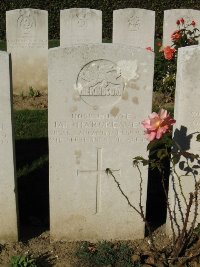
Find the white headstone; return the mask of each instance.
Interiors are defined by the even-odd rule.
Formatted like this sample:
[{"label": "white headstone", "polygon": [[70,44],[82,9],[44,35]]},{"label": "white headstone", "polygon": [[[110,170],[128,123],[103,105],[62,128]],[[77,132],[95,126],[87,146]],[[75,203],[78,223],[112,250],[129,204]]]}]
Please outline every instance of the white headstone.
[{"label": "white headstone", "polygon": [[[172,33],[178,29],[176,22],[182,18],[185,20],[185,25],[190,25],[193,20],[196,22],[196,26],[199,30],[200,28],[200,10],[186,9],[172,9],[170,10],[165,10],[164,13],[163,33],[163,45],[165,46],[170,45],[172,44],[171,37]],[[193,25],[189,28],[193,29]],[[200,42],[200,37],[199,40]]]},{"label": "white headstone", "polygon": [[13,138],[11,114],[11,87],[9,54],[5,52],[0,52],[0,91],[0,242],[12,241],[16,241],[18,237],[17,226],[16,196],[15,175],[15,165],[13,149]]},{"label": "white headstone", "polygon": [[74,8],[70,9],[60,10],[60,46],[63,47],[68,46],[73,44],[77,44],[86,43],[86,44],[93,43],[101,43],[102,41],[102,12],[98,10],[85,8]]},{"label": "white headstone", "polygon": [[[145,50],[128,46],[107,44],[97,45],[86,45],[64,48],[51,49],[49,53],[49,142],[50,168],[50,228],[52,239],[58,239],[72,240],[133,239],[144,236],[144,224],[138,214],[130,208],[117,187],[112,177],[105,172],[107,168],[111,169],[132,203],[138,207],[140,178],[136,168],[133,168],[133,157],[139,155],[146,155],[146,143],[140,123],[151,111],[154,54]],[[143,187],[142,204],[145,208],[147,185],[147,169],[143,171],[144,182]]]},{"label": "white headstone", "polygon": [[[189,46],[191,47],[180,48],[178,51],[178,59],[176,84],[175,107],[175,115],[176,123],[174,127],[174,138],[177,144],[178,143],[182,150],[186,150],[189,152],[200,155],[200,143],[196,141],[197,132],[200,133],[200,107],[199,103],[200,95],[200,46]],[[188,166],[185,158],[182,157],[176,167],[176,171],[181,178],[182,188],[188,204],[189,200],[189,193],[194,191],[194,177],[188,167],[194,166],[193,171],[197,172],[196,177],[197,182],[200,178],[200,173],[199,168],[195,168],[200,164],[195,160],[192,162],[188,161]],[[184,216],[186,207],[184,198],[181,194],[177,177],[172,172],[170,188],[170,202],[172,210],[175,207],[177,223],[182,226],[181,215],[178,206],[177,198],[175,197],[175,193],[173,189],[173,181],[175,181],[176,187],[175,187],[179,195]],[[189,219],[190,223],[192,221],[194,214],[194,210],[193,207]],[[168,228],[170,228],[170,223],[168,217]],[[199,221],[200,217],[196,220]]]},{"label": "white headstone", "polygon": [[28,9],[22,9],[7,11],[6,14],[6,24],[7,46],[7,51],[11,53],[13,70],[12,72],[13,80],[14,93],[19,94],[23,92],[27,93],[31,86],[34,90],[38,90],[41,92],[47,92],[47,88],[48,48],[48,12],[43,10],[32,9],[26,8]]},{"label": "white headstone", "polygon": [[150,47],[154,49],[155,22],[155,12],[150,10],[141,9],[135,8],[128,8],[126,9],[121,9],[113,11],[113,43],[117,43],[129,45],[132,45],[136,47],[141,47],[143,48]]}]

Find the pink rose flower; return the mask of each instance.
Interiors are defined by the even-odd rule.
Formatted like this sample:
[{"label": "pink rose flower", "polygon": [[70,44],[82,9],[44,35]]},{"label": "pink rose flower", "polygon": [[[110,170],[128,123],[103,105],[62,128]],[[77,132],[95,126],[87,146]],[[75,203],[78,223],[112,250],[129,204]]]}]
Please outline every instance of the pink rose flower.
[{"label": "pink rose flower", "polygon": [[170,131],[171,125],[173,125],[176,121],[172,118],[170,116],[167,112],[167,110],[161,109],[158,114],[154,112],[153,113],[149,115],[149,118],[141,122],[142,125],[145,129],[145,135],[147,139],[147,140],[151,141],[155,139],[160,139],[165,133]]},{"label": "pink rose flower", "polygon": [[183,18],[182,19],[181,17],[180,21],[183,25],[185,21]]},{"label": "pink rose flower", "polygon": [[164,55],[165,59],[169,60],[173,59],[174,54],[176,50],[176,49],[169,46],[167,46],[163,48]]}]

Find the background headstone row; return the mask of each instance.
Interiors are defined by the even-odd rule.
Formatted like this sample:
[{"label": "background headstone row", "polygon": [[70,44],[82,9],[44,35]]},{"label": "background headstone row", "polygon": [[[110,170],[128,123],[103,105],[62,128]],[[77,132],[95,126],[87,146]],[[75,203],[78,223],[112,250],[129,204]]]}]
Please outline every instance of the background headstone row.
[{"label": "background headstone row", "polygon": [[[12,57],[13,79],[14,94],[19,94],[23,93],[27,94],[30,88],[40,91],[40,93],[47,93],[47,88],[48,34],[48,12],[43,10],[29,9],[19,9],[6,12],[6,23],[7,51],[11,53]],[[155,22],[155,11],[136,8],[128,8],[113,11],[113,43],[125,44],[144,48],[149,47],[154,48]],[[102,12],[98,10],[83,8],[74,8],[60,11],[60,46],[63,47],[75,44],[102,43]],[[196,26],[200,25],[200,11],[190,9],[190,10],[183,9],[181,10],[169,10],[165,11],[164,20],[164,34],[163,39],[164,45],[171,44],[170,34],[176,29],[176,22],[177,18],[185,17],[189,21],[196,20]]]}]

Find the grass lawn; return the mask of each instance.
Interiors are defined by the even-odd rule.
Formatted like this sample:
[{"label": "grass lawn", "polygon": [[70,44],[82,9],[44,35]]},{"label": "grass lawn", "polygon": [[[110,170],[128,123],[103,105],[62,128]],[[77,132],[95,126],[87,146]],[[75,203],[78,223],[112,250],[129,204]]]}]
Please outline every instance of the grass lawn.
[{"label": "grass lawn", "polygon": [[26,139],[43,138],[47,138],[48,136],[48,124],[47,120],[48,112],[47,110],[21,110],[19,111],[14,111],[14,121],[15,139],[17,140]]},{"label": "grass lawn", "polygon": [[7,50],[6,43],[5,41],[0,40],[0,50],[2,51],[6,51]]}]

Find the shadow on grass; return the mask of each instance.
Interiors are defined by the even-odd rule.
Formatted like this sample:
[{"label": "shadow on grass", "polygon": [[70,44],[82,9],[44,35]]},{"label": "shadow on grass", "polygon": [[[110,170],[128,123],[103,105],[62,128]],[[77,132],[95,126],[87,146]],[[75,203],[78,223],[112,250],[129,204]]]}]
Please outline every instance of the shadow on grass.
[{"label": "shadow on grass", "polygon": [[15,141],[16,157],[16,162],[17,172],[18,172],[27,166],[27,167],[31,165],[33,162],[46,155],[48,155],[48,138],[36,138],[34,139],[23,139],[17,140]]},{"label": "shadow on grass", "polygon": [[20,239],[24,240],[30,238],[37,236],[43,232],[49,229],[49,183],[48,179],[49,175],[48,152],[48,138],[43,138],[39,139],[34,139],[16,140],[16,163],[17,173],[18,195],[19,219]]}]

